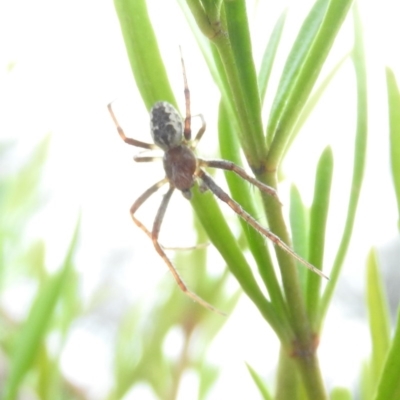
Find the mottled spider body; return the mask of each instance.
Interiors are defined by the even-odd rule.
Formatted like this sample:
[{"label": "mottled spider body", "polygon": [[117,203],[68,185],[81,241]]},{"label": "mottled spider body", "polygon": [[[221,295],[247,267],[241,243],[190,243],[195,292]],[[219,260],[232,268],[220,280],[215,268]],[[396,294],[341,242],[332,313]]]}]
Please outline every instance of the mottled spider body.
[{"label": "mottled spider body", "polygon": [[184,127],[182,118],[174,107],[170,104],[164,101],[162,101],[154,104],[150,111],[150,121],[151,135],[155,144],[162,149],[166,151],[180,145],[183,139],[183,131]]},{"label": "mottled spider body", "polygon": [[[186,114],[184,120],[172,105],[164,101],[156,102],[150,111],[150,127],[154,144],[146,143],[127,137],[117,120],[109,103],[108,108],[119,134],[125,143],[149,150],[160,148],[164,151],[163,163],[166,176],[146,190],[131,206],[130,212],[133,222],[150,237],[157,252],[165,262],[181,290],[193,300],[213,311],[222,313],[188,289],[172,263],[165,253],[158,240],[161,225],[171,197],[175,189],[181,191],[185,198],[190,200],[192,195],[191,189],[198,179],[202,191],[207,189],[224,202],[240,217],[262,235],[266,237],[318,275],[327,278],[324,274],[293,251],[289,246],[273,233],[261,225],[234,200],[216,184],[212,178],[201,167],[219,168],[228,171],[232,171],[258,188],[263,192],[278,198],[275,190],[247,174],[245,170],[228,160],[205,160],[195,156],[194,150],[205,131],[206,125],[202,115],[198,115],[203,123],[192,141],[191,136],[190,95],[187,82],[183,59],[181,58],[183,71]],[[169,183],[169,188],[162,200],[156,215],[151,232],[136,218],[135,213],[147,199],[161,188],[165,183]],[[140,154],[133,158],[138,162],[149,162],[160,158],[158,157],[144,156]]]},{"label": "mottled spider body", "polygon": [[184,143],[184,126],[182,118],[174,107],[169,103],[162,101],[155,104],[150,111],[150,121],[151,135],[155,144],[165,151],[163,159],[164,170],[169,181],[172,186],[181,191],[185,198],[191,199],[191,189],[195,182],[195,173],[197,166],[197,161],[193,151]]}]

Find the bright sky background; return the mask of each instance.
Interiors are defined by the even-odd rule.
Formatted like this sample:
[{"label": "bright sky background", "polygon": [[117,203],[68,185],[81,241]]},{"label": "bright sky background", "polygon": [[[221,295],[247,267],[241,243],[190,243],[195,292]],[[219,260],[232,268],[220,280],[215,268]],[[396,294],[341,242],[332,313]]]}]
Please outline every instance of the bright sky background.
[{"label": "bright sky background", "polygon": [[[157,256],[147,238],[130,220],[128,210],[134,199],[163,175],[161,164],[147,165],[136,164],[131,160],[136,150],[123,144],[118,136],[107,112],[106,105],[115,99],[115,109],[121,124],[129,135],[145,141],[150,141],[148,116],[134,83],[112,1],[72,0],[68,2],[44,0],[16,0],[0,2],[0,139],[17,143],[10,168],[22,165],[38,142],[49,132],[53,137],[43,185],[50,201],[30,224],[28,234],[30,238],[42,237],[46,240],[48,267],[54,270],[62,260],[65,250],[58,244],[68,244],[79,210],[82,209],[82,238],[77,262],[84,284],[84,294],[88,297],[93,288],[107,278],[111,261],[124,260],[115,272],[123,283],[130,298],[152,298],[157,283],[168,276],[164,264]],[[352,244],[344,267],[343,282],[338,291],[342,298],[336,301],[327,320],[320,352],[322,368],[328,384],[350,386],[359,373],[362,361],[369,355],[369,338],[365,323],[365,309],[356,316],[357,307],[363,307],[365,259],[370,246],[392,245],[397,235],[395,200],[390,180],[387,142],[386,95],[383,89],[384,65],[391,65],[400,80],[400,59],[398,48],[400,7],[397,0],[378,2],[360,1],[365,30],[370,84],[370,130],[368,167]],[[330,142],[335,153],[335,171],[332,203],[336,211],[329,221],[329,241],[335,246],[326,250],[327,266],[331,265],[341,233],[343,213],[347,198],[341,194],[341,188],[347,194],[355,121],[354,77],[351,63],[347,61],[338,74],[285,162],[284,169],[287,179],[280,189],[282,202],[287,204],[287,188],[294,181],[307,203],[311,202],[315,165],[322,150]],[[257,398],[257,392],[246,371],[244,362],[248,362],[258,370],[272,373],[277,359],[277,341],[245,296],[210,349],[210,359],[223,367],[221,378],[211,398]],[[198,150],[201,156],[216,156],[215,118],[219,99],[217,91],[187,29],[179,9],[172,0],[152,0],[149,9],[160,38],[160,46],[176,96],[183,106],[182,79],[178,46],[183,48],[191,94],[193,114],[204,113],[209,128]],[[109,384],[109,355],[103,339],[87,328],[78,331],[71,342],[63,363],[68,373],[88,388],[94,399],[101,399],[101,393]],[[183,246],[192,244],[190,217],[191,207],[181,196],[175,195],[168,212],[163,236],[165,245]],[[312,0],[286,2],[290,10],[283,39],[283,49],[278,55],[281,65]],[[249,18],[255,22],[254,37],[269,35],[270,28],[282,10],[272,2],[259,1],[259,9],[249,8]],[[327,63],[332,67],[351,47],[351,25],[348,19]],[[263,43],[255,43],[255,59],[258,64],[263,51]],[[278,64],[272,76],[271,90],[278,84],[280,70]],[[149,222],[155,210],[155,202],[148,206]],[[225,264],[216,256],[216,271],[220,271]],[[182,222],[171,224],[172,218],[178,218]],[[140,399],[152,399],[142,392]],[[239,387],[229,382],[242,382]]]}]

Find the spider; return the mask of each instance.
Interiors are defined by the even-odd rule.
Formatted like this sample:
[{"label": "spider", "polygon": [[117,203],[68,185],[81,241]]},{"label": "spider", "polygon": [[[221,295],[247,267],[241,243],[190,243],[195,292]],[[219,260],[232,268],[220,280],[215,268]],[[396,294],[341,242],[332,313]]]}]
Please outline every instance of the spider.
[{"label": "spider", "polygon": [[[108,110],[120,136],[124,142],[130,145],[148,150],[160,149],[164,151],[163,162],[165,177],[146,190],[133,204],[129,210],[134,223],[152,240],[155,249],[167,265],[180,289],[193,300],[206,308],[218,313],[223,314],[188,288],[158,241],[161,225],[171,197],[175,189],[180,191],[186,199],[190,200],[192,195],[191,190],[197,180],[201,191],[209,190],[232,209],[235,213],[262,235],[266,237],[308,268],[322,277],[327,278],[322,272],[297,254],[284,242],[276,235],[261,225],[221,188],[215,182],[205,171],[204,167],[216,168],[233,172],[255,186],[261,191],[278,199],[276,191],[251,176],[242,168],[230,161],[221,159],[207,160],[195,156],[194,151],[206,129],[206,124],[203,116],[199,114],[201,121],[201,126],[193,140],[191,129],[190,93],[183,58],[181,54],[181,60],[184,84],[185,108],[186,114],[184,120],[175,108],[167,102],[163,101],[156,102],[150,111],[150,119],[151,135],[154,143],[148,143],[127,137],[119,124],[110,104],[108,106]],[[136,217],[135,213],[147,199],[169,182],[169,188],[162,200],[150,232]],[[134,156],[135,162],[152,162],[160,157],[144,156],[139,154]]]}]

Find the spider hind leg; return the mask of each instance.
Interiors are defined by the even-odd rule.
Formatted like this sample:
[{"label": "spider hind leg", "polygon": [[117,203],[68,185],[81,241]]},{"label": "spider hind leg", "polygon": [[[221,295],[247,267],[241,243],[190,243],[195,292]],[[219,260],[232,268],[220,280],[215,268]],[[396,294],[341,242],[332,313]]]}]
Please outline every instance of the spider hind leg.
[{"label": "spider hind leg", "polygon": [[143,231],[149,236],[153,243],[155,249],[168,267],[177,284],[183,293],[202,306],[221,315],[227,315],[216,308],[188,289],[177,271],[175,267],[167,256],[159,242],[158,238],[162,222],[170,200],[170,199],[175,189],[172,185],[164,196],[157,213],[154,221],[152,230],[151,232],[145,227],[143,223],[136,218],[135,213],[146,200],[166,183],[169,181],[165,178],[158,182],[145,191],[133,204],[130,211],[133,222]]},{"label": "spider hind leg", "polygon": [[237,215],[243,219],[259,233],[273,242],[277,246],[286,252],[313,272],[322,277],[328,280],[329,279],[323,272],[294,252],[294,250],[273,233],[261,225],[234,200],[214,182],[212,178],[202,170],[198,168],[197,175],[211,191],[213,193],[221,200],[227,204]]}]

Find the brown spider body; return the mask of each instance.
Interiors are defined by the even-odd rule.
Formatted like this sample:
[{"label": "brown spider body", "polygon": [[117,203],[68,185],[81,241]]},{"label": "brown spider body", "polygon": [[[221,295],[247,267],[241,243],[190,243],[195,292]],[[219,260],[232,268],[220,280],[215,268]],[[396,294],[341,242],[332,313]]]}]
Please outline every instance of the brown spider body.
[{"label": "brown spider body", "polygon": [[152,138],[155,144],[165,151],[163,162],[165,172],[171,186],[181,191],[185,198],[190,200],[191,196],[191,189],[195,182],[195,173],[197,166],[197,160],[192,150],[183,142],[183,136],[184,127],[182,118],[174,107],[170,104],[166,102],[157,102],[150,111],[150,125]]},{"label": "brown spider body", "polygon": [[170,183],[170,185],[181,191],[185,198],[190,199],[192,194],[190,190],[193,186],[195,182],[195,174],[197,167],[197,160],[192,150],[185,145],[180,145],[165,152],[163,159],[164,168],[168,179]]}]

